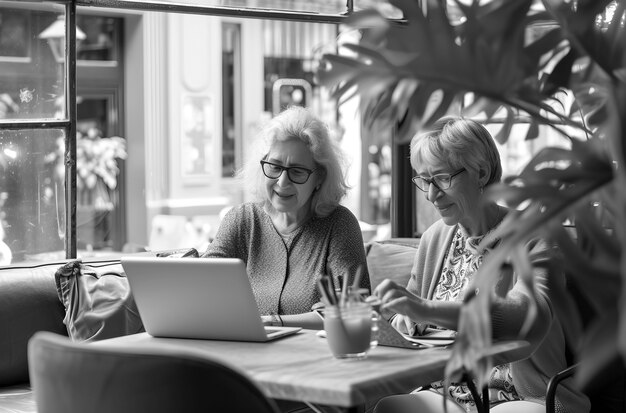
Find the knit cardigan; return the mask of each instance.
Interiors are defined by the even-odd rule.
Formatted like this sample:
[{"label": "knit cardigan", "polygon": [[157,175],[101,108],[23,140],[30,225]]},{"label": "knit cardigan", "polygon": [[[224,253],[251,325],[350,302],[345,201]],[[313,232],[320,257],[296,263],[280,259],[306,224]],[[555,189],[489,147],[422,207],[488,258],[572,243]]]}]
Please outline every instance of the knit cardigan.
[{"label": "knit cardigan", "polygon": [[[549,265],[550,261],[556,259],[555,251],[542,242],[535,241],[528,244],[528,248],[535,260],[542,260],[542,266],[533,266],[536,284],[535,293],[538,312],[528,336],[522,338],[529,341],[532,353],[528,358],[511,363],[511,372],[516,390],[523,399],[545,403],[546,387],[551,377],[567,367],[565,352],[565,339],[561,324],[552,311],[547,285],[549,275],[551,283],[565,283],[564,275],[553,265]],[[440,219],[424,232],[419,244],[407,289],[417,295],[431,300],[440,277],[446,254],[458,226],[448,226]],[[517,279],[514,273],[512,286],[504,299],[495,299],[491,311],[493,335],[494,340],[503,339],[519,338],[519,332],[526,316],[527,304],[532,298]],[[590,405],[588,398],[575,388],[572,379],[566,379],[557,393],[556,408],[559,413],[589,413]],[[405,316],[398,315],[393,318],[393,325],[400,330],[406,330]]]},{"label": "knit cardigan", "polygon": [[231,209],[224,218],[213,241],[203,256],[208,257],[225,257],[240,258],[246,263],[248,276],[261,314],[299,314],[311,311],[312,305],[320,301],[320,293],[315,282],[323,274],[329,274],[333,279],[336,287],[340,287],[340,279],[346,275],[351,284],[358,269],[362,270],[360,283],[360,287],[369,290],[370,285],[363,240],[358,221],[348,209],[338,205],[333,212],[325,217],[312,217],[286,239],[282,238],[275,228],[269,215],[264,211],[262,203],[245,203]]}]

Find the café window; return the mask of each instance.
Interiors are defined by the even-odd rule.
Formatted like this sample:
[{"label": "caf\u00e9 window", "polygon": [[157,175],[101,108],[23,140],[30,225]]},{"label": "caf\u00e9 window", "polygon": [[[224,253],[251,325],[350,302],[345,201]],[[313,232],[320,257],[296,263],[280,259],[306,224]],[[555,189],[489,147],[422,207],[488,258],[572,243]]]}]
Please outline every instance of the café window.
[{"label": "caf\u00e9 window", "polygon": [[[334,49],[345,3],[293,2],[294,7],[320,9],[312,21],[309,15],[286,19],[268,3],[267,18],[257,19],[258,8],[236,15],[223,15],[223,10],[194,2],[190,7],[209,7],[205,13],[167,13],[143,9],[149,3],[136,3],[138,11],[128,13],[110,8],[81,7],[81,2],[8,1],[0,3],[0,115],[0,168],[4,169],[0,185],[0,234],[7,248],[7,264],[122,251],[135,245],[149,247],[165,215],[178,227],[192,226],[192,232],[208,240],[218,227],[220,211],[247,199],[232,176],[247,155],[247,143],[274,112],[292,104],[310,107],[328,123],[334,136],[349,151],[358,144],[352,173],[356,178],[350,207],[358,217],[367,219],[368,188],[361,188],[361,167],[367,168],[368,146],[361,146],[357,124],[343,120],[336,103],[314,80],[316,60],[324,50]],[[117,156],[108,176],[94,182],[89,172],[97,168],[83,157],[100,142],[119,137],[127,154]],[[66,24],[75,30],[75,60],[71,57],[72,44],[65,44],[69,31]],[[68,143],[77,153],[66,153]],[[74,164],[65,162],[70,156],[78,161]]]},{"label": "caf\u00e9 window", "polygon": [[121,57],[122,31],[121,19],[107,16],[89,15],[83,15],[79,14],[76,19],[77,25],[84,33],[84,37],[77,46],[77,58],[79,66],[86,65],[88,61],[109,62],[113,64],[120,61]]},{"label": "caf\u00e9 window", "polygon": [[28,35],[30,29],[31,15],[27,11],[7,9],[0,11],[0,59],[5,61],[12,60],[26,59],[31,55],[31,50]]},{"label": "caf\u00e9 window", "polygon": [[223,113],[222,117],[223,121],[222,130],[222,177],[231,177],[235,172],[239,165],[236,161],[236,155],[240,150],[240,144],[237,143],[236,136],[240,136],[241,132],[240,122],[236,122],[240,116],[237,112],[240,105],[241,87],[240,77],[241,75],[241,48],[240,33],[241,27],[239,24],[227,23],[222,24],[222,107]]},{"label": "caf\u00e9 window", "polygon": [[[65,180],[65,143],[68,129],[63,128],[27,128],[5,127],[15,121],[29,120],[36,124],[39,119],[67,126],[66,92],[65,23],[67,17],[64,5],[38,2],[1,2],[0,7],[0,166],[3,172],[0,181],[0,239],[5,250],[0,261],[5,264],[65,258],[67,220]],[[94,175],[100,177],[107,172],[102,160],[104,155],[97,145],[99,139],[123,134],[122,76],[123,64],[119,51],[122,43],[122,19],[88,14],[76,16],[77,61],[76,66],[76,125],[80,190],[77,200],[77,244],[81,250],[109,250],[121,248],[124,236],[123,216],[124,200],[120,195],[124,180],[123,160],[115,166],[119,172],[102,187],[102,179],[93,179]],[[121,184],[111,184],[113,178]],[[83,159],[86,154],[92,159]]]},{"label": "caf\u00e9 window", "polygon": [[[117,10],[105,1],[74,2],[62,0],[56,2],[0,1],[0,231],[9,263],[56,257],[124,251],[128,247],[150,248],[206,245],[214,235],[224,210],[248,199],[233,176],[248,154],[249,142],[265,121],[289,104],[308,106],[329,124],[333,136],[349,156],[348,176],[352,189],[344,202],[361,221],[365,239],[391,235],[390,217],[396,215],[398,228],[407,228],[410,234],[393,234],[405,236],[420,235],[408,222],[415,219],[415,204],[394,215],[394,206],[413,196],[405,163],[408,153],[393,143],[392,132],[375,136],[362,128],[355,105],[339,106],[315,80],[316,61],[325,51],[336,52],[338,38],[346,34],[341,24],[347,13],[345,2],[296,1],[292,2],[267,1],[262,8],[246,8],[246,3],[198,1],[169,4],[119,0],[132,11]],[[120,137],[127,152],[119,151],[105,181],[95,185],[81,162],[65,164],[66,156],[77,158],[91,142]],[[511,141],[504,158],[510,169],[522,163],[522,158],[535,150]],[[71,57],[72,45],[66,48],[65,39],[73,33],[76,58]],[[64,153],[68,141],[77,153]],[[409,186],[398,185],[400,173]],[[355,8],[371,5],[359,1]]]}]

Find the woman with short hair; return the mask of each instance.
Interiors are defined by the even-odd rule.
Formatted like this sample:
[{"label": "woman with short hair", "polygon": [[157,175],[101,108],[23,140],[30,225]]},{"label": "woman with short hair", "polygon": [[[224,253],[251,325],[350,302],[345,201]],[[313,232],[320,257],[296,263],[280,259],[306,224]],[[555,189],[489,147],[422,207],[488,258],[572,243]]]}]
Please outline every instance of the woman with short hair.
[{"label": "woman with short hair", "polygon": [[[448,117],[438,121],[432,129],[413,138],[410,148],[411,165],[416,172],[413,182],[442,217],[425,231],[421,238],[408,285],[404,287],[386,279],[373,292],[396,329],[411,335],[420,335],[429,329],[458,329],[460,310],[473,276],[490,252],[499,246],[498,238],[486,246],[479,245],[486,236],[501,224],[508,212],[506,208],[483,198],[484,188],[501,180],[502,170],[498,150],[489,132],[479,123],[468,119]],[[537,238],[527,245],[537,287],[532,294],[513,273],[504,269],[496,286],[491,313],[494,340],[520,338],[529,341],[532,353],[527,359],[494,367],[488,384],[492,412],[544,412],[546,387],[550,377],[567,367],[564,332],[552,310],[546,285],[565,281],[554,264],[559,257],[558,250]],[[461,383],[453,383],[449,388],[440,380],[416,392],[382,399],[376,407],[376,413],[443,412],[443,393],[448,396],[448,412],[476,411],[476,407],[467,386]],[[566,380],[557,395],[556,403],[558,412],[581,413],[589,411],[589,400],[574,387],[571,380]],[[526,337],[519,337],[531,300],[536,300],[538,314]]]}]

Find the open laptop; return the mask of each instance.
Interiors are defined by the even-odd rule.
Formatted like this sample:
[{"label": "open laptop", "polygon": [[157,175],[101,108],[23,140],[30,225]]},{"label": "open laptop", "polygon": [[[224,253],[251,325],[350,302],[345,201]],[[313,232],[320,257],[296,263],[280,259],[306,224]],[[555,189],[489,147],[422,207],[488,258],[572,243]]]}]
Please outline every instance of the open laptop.
[{"label": "open laptop", "polygon": [[244,265],[240,259],[224,258],[162,258],[142,256],[125,256],[120,259],[127,277],[142,320],[147,333],[156,337],[187,338],[221,340],[263,342],[294,334],[302,329],[298,327],[273,327],[263,325]]}]

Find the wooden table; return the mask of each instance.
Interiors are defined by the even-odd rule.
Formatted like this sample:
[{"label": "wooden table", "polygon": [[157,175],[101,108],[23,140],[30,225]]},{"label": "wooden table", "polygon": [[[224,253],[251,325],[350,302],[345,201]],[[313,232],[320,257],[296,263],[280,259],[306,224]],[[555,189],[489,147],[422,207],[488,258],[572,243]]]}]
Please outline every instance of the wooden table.
[{"label": "wooden table", "polygon": [[[110,347],[140,346],[144,348],[162,348],[167,347],[192,354],[209,356],[244,372],[260,386],[268,397],[280,399],[303,401],[315,404],[332,405],[356,410],[367,402],[371,402],[388,395],[407,392],[415,388],[442,378],[445,365],[451,354],[451,348],[428,348],[416,350],[379,346],[371,350],[366,359],[360,360],[334,359],[325,339],[317,337],[313,330],[303,330],[298,334],[267,343],[256,343],[223,341],[156,338],[144,333],[100,341],[92,344]],[[514,355],[528,345],[524,340],[498,343],[494,350],[500,356]]]}]

